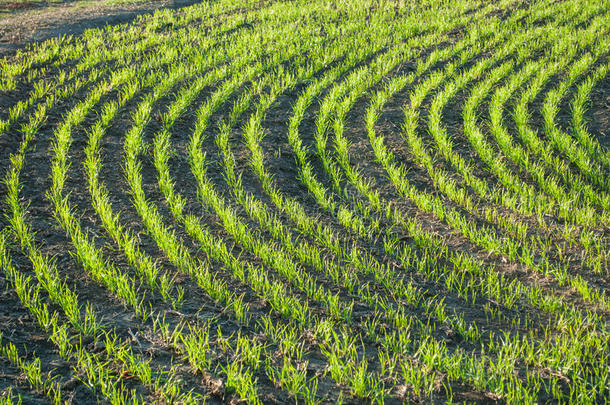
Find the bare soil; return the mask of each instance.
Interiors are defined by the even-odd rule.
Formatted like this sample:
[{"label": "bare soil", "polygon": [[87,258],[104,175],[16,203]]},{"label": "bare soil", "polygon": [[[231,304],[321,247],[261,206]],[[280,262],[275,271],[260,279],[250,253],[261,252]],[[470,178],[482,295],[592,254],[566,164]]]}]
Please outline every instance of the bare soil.
[{"label": "bare soil", "polygon": [[159,0],[135,3],[115,4],[108,4],[101,0],[83,2],[75,1],[64,1],[56,3],[22,2],[0,2],[0,11],[10,11],[0,15],[0,57],[10,56],[20,49],[25,48],[28,44],[40,42],[55,37],[66,35],[78,35],[89,29],[112,25],[127,23],[140,15],[153,12],[158,9],[171,8],[179,8],[199,2],[198,0]]},{"label": "bare soil", "polygon": [[590,101],[590,108],[586,116],[589,130],[592,136],[598,140],[601,145],[605,148],[606,153],[610,153],[610,77],[606,76],[606,78],[599,82],[592,91]]}]

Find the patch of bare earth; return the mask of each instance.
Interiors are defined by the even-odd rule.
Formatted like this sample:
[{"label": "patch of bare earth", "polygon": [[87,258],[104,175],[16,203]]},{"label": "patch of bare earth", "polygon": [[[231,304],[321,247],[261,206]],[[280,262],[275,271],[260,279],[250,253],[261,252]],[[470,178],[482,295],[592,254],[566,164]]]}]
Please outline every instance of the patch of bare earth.
[{"label": "patch of bare earth", "polygon": [[0,10],[11,12],[7,14],[0,14],[0,57],[12,56],[16,51],[30,44],[65,35],[79,35],[88,29],[97,28],[109,25],[128,23],[140,15],[153,12],[158,9],[171,8],[175,9],[187,6],[198,2],[197,0],[161,0],[139,3],[111,4],[99,0],[92,2],[83,3],[76,1],[72,1],[57,3],[43,3],[27,1],[23,2],[0,2]]}]

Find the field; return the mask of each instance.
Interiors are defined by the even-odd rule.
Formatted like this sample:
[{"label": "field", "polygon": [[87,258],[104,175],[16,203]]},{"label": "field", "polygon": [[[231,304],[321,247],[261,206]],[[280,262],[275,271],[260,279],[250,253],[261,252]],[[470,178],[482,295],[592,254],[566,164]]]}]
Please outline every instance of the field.
[{"label": "field", "polygon": [[610,403],[610,80],[610,2],[595,0],[214,0],[140,16],[133,21],[38,42],[0,60],[0,404],[249,403]]}]

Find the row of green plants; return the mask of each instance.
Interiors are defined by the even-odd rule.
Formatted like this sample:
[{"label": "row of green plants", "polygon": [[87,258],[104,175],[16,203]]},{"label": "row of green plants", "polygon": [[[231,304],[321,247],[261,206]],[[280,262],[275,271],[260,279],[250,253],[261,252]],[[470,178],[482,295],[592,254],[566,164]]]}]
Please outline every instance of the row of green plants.
[{"label": "row of green plants", "polygon": [[[197,402],[205,399],[205,388],[190,389],[180,381],[183,370],[142,357],[123,325],[102,321],[98,308],[82,300],[52,257],[43,253],[20,189],[27,154],[42,136],[46,118],[70,98],[78,98],[52,131],[50,148],[51,186],[46,195],[59,227],[65,233],[74,263],[136,319],[153,341],[170,349],[172,356],[199,376],[222,378],[225,399],[232,394],[249,403],[260,403],[269,383],[308,403],[354,396],[379,403],[396,396],[404,400],[454,399],[453,389],[484,391],[510,402],[536,402],[543,394],[560,401],[595,402],[607,396],[607,299],[590,273],[608,274],[605,242],[594,229],[606,222],[607,154],[586,129],[586,106],[592,90],[607,74],[607,5],[596,3],[538,1],[530,6],[509,0],[491,4],[464,2],[406,11],[387,3],[337,6],[334,2],[254,4],[248,1],[199,5],[177,14],[167,11],[128,26],[105,30],[107,43],[96,30],[76,40],[64,39],[44,44],[32,52],[34,63],[20,55],[2,73],[3,92],[16,92],[15,78],[32,90],[1,120],[0,136],[22,136],[5,174],[7,225],[0,242],[1,264],[12,288],[56,346],[62,358],[76,366],[90,390],[116,404],[157,398],[169,402]],[[272,156],[265,125],[285,94],[297,94],[285,122],[288,148],[273,155],[292,154],[307,201],[287,194],[267,165]],[[123,155],[107,157],[121,164],[133,207],[126,208],[142,221],[138,229],[123,223],[127,215],[111,203],[117,190],[103,179],[104,137],[127,114],[132,122],[124,132]],[[461,94],[467,95],[463,110],[464,136],[495,179],[486,177],[454,148],[453,134],[443,126],[443,112]],[[394,155],[377,123],[389,102],[405,94],[403,138],[410,162]],[[362,121],[380,180],[369,174],[370,166],[357,164],[349,124],[356,106],[369,99]],[[479,249],[519,269],[511,276],[429,231],[430,216]],[[73,181],[85,182],[103,236],[84,226],[72,201]],[[238,331],[226,334],[225,323],[199,320],[185,302],[196,291]],[[541,111],[547,142],[530,128],[528,106],[563,71],[567,72],[545,96]],[[36,377],[38,368],[11,360],[12,346],[6,352],[10,361],[31,374],[30,385],[59,402],[52,377]],[[193,190],[181,190],[172,170],[188,159]],[[412,163],[417,163],[436,192],[423,191],[409,182]],[[561,107],[572,91],[572,132],[555,124]],[[142,164],[151,156],[160,193],[151,193]],[[515,139],[502,121],[504,106],[514,98]],[[12,266],[10,254],[19,248],[32,267],[31,275]],[[82,165],[71,161],[82,132],[87,138]],[[81,341],[88,336],[105,343],[103,353],[90,352]],[[121,251],[125,259],[104,257],[104,240]],[[157,246],[153,250],[141,246],[137,231],[142,228]],[[490,121],[483,129],[478,113],[488,98]],[[175,123],[194,117],[186,140]],[[409,217],[401,199],[427,215]],[[418,124],[425,107],[429,139]],[[400,73],[403,62],[417,60],[411,73]],[[583,250],[578,261],[561,251]],[[393,193],[379,193],[379,184],[392,185]],[[544,280],[524,280],[520,275],[544,275]],[[315,116],[311,137],[304,121]],[[578,300],[557,294],[577,292]],[[311,357],[324,359],[312,368]],[[218,168],[223,180],[209,174]],[[446,330],[458,338],[443,339]],[[153,252],[163,254],[163,266]]]}]

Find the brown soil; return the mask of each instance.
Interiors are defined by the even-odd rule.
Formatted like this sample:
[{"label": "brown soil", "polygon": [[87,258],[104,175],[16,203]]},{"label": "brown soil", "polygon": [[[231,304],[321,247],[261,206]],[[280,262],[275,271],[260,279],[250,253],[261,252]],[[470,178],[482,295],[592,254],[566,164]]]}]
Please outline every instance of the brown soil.
[{"label": "brown soil", "polygon": [[169,8],[180,8],[198,2],[198,0],[156,0],[142,3],[124,4],[106,4],[101,0],[83,3],[76,1],[66,1],[58,3],[20,2],[0,2],[0,11],[5,10],[13,11],[8,14],[0,14],[0,57],[9,56],[30,44],[40,42],[55,37],[66,35],[78,35],[89,29],[130,22],[139,15],[150,13],[158,9]]},{"label": "brown soil", "polygon": [[604,147],[606,152],[610,154],[610,76],[606,76],[603,80],[598,83],[592,91],[590,101],[590,108],[585,117],[587,120],[589,132],[591,133],[592,137],[597,139],[602,147]]}]

